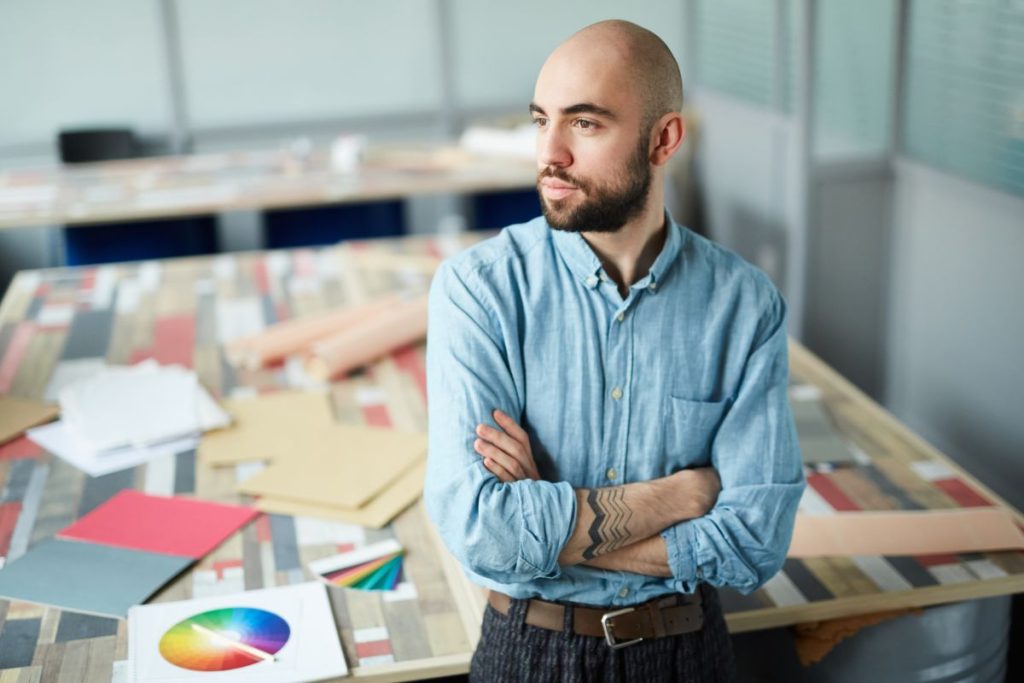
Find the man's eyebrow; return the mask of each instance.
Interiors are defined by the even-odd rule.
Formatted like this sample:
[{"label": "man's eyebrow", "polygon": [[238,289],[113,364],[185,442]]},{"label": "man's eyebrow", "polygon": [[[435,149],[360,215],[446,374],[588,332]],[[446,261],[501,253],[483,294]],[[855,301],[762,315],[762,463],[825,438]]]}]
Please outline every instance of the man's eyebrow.
[{"label": "man's eyebrow", "polygon": [[600,116],[609,119],[616,119],[617,117],[612,111],[591,103],[580,103],[572,105],[561,110],[563,115],[584,114],[590,114]]},{"label": "man's eyebrow", "polygon": [[[591,103],[578,103],[562,109],[561,112],[563,115],[588,114],[600,116],[609,119],[616,119],[617,117],[612,111]],[[529,108],[529,112],[544,115],[547,114],[541,107],[534,103],[530,103]]]}]

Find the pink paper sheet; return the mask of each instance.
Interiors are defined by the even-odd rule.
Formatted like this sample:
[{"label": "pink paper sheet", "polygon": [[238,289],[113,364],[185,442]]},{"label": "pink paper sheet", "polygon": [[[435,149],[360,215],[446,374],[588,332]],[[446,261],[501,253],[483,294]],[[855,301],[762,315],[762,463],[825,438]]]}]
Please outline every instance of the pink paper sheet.
[{"label": "pink paper sheet", "polygon": [[215,503],[179,497],[154,496],[131,490],[124,490],[57,534],[59,538],[91,542],[105,545],[199,559],[211,551],[246,523],[259,514],[257,510],[247,507]]}]

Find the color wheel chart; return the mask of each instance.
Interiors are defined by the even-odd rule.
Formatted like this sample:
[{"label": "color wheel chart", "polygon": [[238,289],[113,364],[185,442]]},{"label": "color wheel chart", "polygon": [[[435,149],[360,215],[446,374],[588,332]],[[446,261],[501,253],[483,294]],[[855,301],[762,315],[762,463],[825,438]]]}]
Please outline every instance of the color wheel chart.
[{"label": "color wheel chart", "polygon": [[274,655],[283,648],[290,638],[291,630],[287,622],[275,613],[260,609],[244,607],[230,607],[202,612],[177,623],[164,634],[159,643],[159,652],[167,662],[182,668],[197,671],[226,671],[275,660]]}]

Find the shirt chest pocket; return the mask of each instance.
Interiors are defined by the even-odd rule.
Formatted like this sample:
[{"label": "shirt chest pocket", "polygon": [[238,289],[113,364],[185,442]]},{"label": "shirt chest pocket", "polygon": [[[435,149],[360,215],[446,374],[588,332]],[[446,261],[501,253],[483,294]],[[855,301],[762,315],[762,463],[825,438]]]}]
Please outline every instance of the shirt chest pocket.
[{"label": "shirt chest pocket", "polygon": [[675,463],[684,467],[709,465],[710,460],[711,446],[730,403],[728,399],[717,401],[703,401],[669,397],[669,426],[666,432],[667,440],[665,446],[666,455]]}]

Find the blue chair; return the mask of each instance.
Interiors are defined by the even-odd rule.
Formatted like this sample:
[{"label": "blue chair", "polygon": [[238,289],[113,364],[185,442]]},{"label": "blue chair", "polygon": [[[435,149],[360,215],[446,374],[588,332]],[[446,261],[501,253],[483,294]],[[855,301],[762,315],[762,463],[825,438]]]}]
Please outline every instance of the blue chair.
[{"label": "blue chair", "polygon": [[326,245],[349,239],[360,239],[399,236],[405,234],[405,222],[403,204],[400,200],[264,211],[264,244],[267,249],[275,249]]},{"label": "blue chair", "polygon": [[[186,256],[215,253],[218,248],[215,219],[212,215],[186,218],[105,224],[63,228],[62,235],[66,266]],[[140,156],[140,144],[131,129],[80,129],[60,131],[58,141],[61,160],[69,164],[128,159]]]}]

